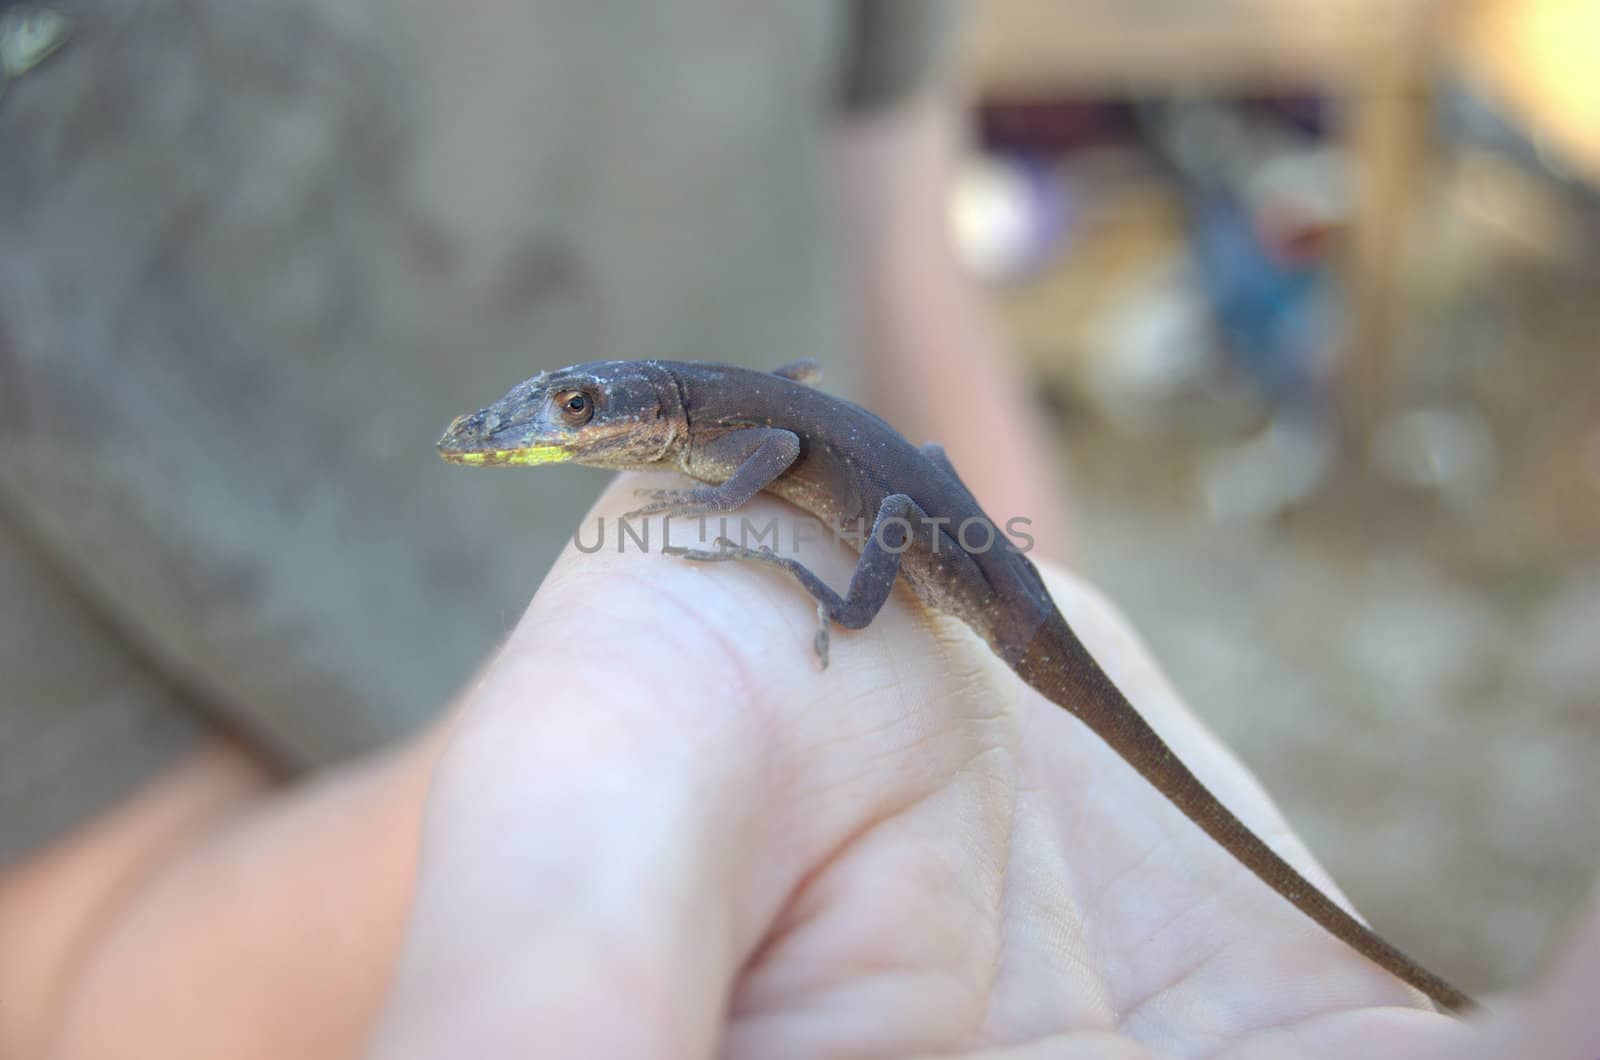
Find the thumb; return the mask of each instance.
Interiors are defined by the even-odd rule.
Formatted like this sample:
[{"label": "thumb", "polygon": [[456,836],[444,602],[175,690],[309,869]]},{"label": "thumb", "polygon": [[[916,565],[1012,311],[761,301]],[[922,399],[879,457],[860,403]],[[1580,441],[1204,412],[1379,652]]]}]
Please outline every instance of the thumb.
[{"label": "thumb", "polygon": [[501,1055],[704,1056],[714,1051],[731,981],[783,893],[761,848],[766,842],[760,717],[694,614],[654,577],[613,577],[605,559],[568,552],[466,701],[434,777],[407,944],[369,1055],[386,1059]]}]

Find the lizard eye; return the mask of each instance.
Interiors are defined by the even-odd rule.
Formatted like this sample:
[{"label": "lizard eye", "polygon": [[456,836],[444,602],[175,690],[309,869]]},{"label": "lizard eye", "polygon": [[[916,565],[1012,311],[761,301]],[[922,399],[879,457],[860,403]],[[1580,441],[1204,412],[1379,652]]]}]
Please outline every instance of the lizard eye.
[{"label": "lizard eye", "polygon": [[574,427],[581,427],[594,417],[594,400],[580,390],[564,390],[556,396],[556,407],[561,410],[561,418]]}]

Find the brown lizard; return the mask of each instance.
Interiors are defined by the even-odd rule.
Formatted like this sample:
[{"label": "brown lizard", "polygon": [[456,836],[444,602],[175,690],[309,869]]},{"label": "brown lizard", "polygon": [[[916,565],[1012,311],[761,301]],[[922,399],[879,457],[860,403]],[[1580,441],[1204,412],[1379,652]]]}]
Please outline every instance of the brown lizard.
[{"label": "brown lizard", "polygon": [[1081,720],[1178,808],[1253,873],[1335,937],[1450,1010],[1471,1007],[1471,998],[1404,954],[1330,899],[1245,826],[1182,763],[1110,680],[1061,616],[1032,562],[1000,534],[937,445],[914,446],[873,413],[811,388],[815,366],[801,361],[769,373],[712,364],[660,361],[604,361],[578,365],[528,379],[485,409],[455,419],[438,444],[445,460],[468,465],[533,465],[562,462],[625,470],[677,469],[705,484],[689,489],[648,491],[653,502],[631,514],[699,515],[734,511],[764,489],[834,526],[871,525],[847,589],[841,596],[797,560],[719,539],[715,550],[671,549],[694,560],[750,559],[777,566],[798,580],[818,603],[817,653],[826,666],[829,622],[855,630],[870,624],[901,575],[926,605],[963,620],[1028,684]]}]

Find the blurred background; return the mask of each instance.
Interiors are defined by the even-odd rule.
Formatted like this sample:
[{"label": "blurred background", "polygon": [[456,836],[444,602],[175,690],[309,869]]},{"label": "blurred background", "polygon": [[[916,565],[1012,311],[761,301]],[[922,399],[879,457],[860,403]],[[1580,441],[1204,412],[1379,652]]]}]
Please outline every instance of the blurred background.
[{"label": "blurred background", "polygon": [[[516,618],[604,476],[551,473],[536,486],[442,467],[431,450],[440,428],[539,369],[602,356],[698,358],[766,366],[817,353],[836,393],[919,397],[948,413],[1005,393],[918,356],[939,342],[974,362],[985,348],[920,277],[866,290],[862,303],[900,301],[902,362],[875,394],[839,294],[856,256],[925,262],[927,238],[862,249],[848,239],[916,196],[862,195],[843,221],[824,205],[828,146],[842,110],[868,123],[959,68],[969,138],[954,190],[911,229],[949,221],[963,270],[981,283],[1063,470],[1073,563],[1127,611],[1185,696],[1261,778],[1361,911],[1406,950],[1473,993],[1524,983],[1560,939],[1600,867],[1600,287],[1600,0],[981,0],[957,18],[922,0],[596,5],[481,0],[469,6],[305,0],[236,4],[206,0],[0,2],[0,687],[0,859],[25,855],[129,795],[220,730],[287,775],[381,747],[436,714]],[[970,416],[979,448],[930,428],[984,495],[983,441],[1015,418]]]},{"label": "blurred background", "polygon": [[1361,911],[1458,980],[1486,988],[1525,980],[1562,932],[1600,865],[1600,178],[1600,5],[1582,0],[1213,0],[1207,3],[989,0],[965,41],[976,137],[952,214],[966,262],[985,279],[1060,433],[1082,568],[1127,610],[1179,687],[1259,775]]}]

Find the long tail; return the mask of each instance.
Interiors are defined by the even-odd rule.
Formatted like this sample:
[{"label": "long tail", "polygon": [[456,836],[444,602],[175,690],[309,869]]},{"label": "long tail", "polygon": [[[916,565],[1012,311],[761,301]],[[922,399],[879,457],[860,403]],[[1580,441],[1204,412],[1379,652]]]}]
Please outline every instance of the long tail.
[{"label": "long tail", "polygon": [[1470,997],[1417,963],[1350,915],[1279,856],[1213,796],[1156,734],[1105,674],[1058,613],[1053,613],[1038,630],[1014,670],[1054,703],[1072,712],[1187,816],[1259,878],[1338,939],[1451,1011],[1462,1011],[1476,1005]]}]

